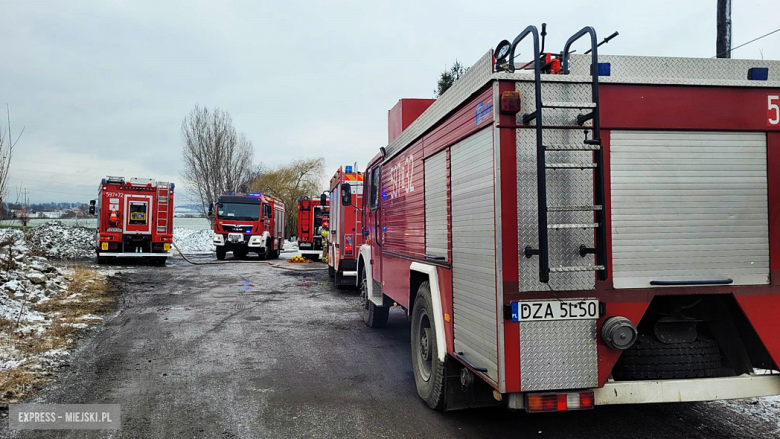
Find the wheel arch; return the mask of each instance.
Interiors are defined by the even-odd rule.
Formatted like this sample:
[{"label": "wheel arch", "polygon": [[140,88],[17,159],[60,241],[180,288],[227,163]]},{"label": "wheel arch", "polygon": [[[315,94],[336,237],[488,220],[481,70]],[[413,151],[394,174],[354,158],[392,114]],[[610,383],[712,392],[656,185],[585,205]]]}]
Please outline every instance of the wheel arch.
[{"label": "wheel arch", "polygon": [[[417,262],[413,262],[410,267],[410,291],[410,300],[409,311],[411,314],[414,301],[420,284],[427,280],[429,283],[431,293],[433,320],[436,327],[437,355],[440,361],[445,361],[446,353],[447,350],[446,345],[444,323],[440,291],[437,272],[437,268],[435,266],[424,264]],[[417,282],[417,288],[411,288]]]}]

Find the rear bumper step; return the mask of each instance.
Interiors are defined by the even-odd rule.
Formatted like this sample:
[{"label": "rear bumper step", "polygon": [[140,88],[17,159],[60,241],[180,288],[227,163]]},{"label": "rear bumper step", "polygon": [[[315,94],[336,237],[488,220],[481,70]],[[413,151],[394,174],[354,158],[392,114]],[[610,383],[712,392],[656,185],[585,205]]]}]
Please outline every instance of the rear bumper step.
[{"label": "rear bumper step", "polygon": [[111,257],[134,258],[154,258],[171,257],[171,252],[149,253],[142,253],[128,252],[124,253],[114,252],[101,252],[97,254],[100,257]]},{"label": "rear bumper step", "polygon": [[603,388],[594,389],[595,405],[634,404],[672,402],[693,402],[747,398],[780,395],[780,375],[744,375],[736,377],[685,379],[645,381],[607,382]]},{"label": "rear bumper step", "polygon": [[[722,400],[739,399],[780,395],[780,375],[743,375],[735,377],[659,380],[611,382],[606,383],[603,388],[592,389],[594,393],[595,405],[642,404],[680,402],[698,402]],[[509,409],[525,409],[525,393],[510,393],[507,398]]]}]

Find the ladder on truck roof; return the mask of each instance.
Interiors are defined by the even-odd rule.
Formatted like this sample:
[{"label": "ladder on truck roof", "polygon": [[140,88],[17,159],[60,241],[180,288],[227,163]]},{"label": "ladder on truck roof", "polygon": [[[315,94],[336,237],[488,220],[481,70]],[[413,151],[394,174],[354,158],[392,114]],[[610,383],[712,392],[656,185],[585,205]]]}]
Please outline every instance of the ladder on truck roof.
[{"label": "ladder on truck roof", "polygon": [[[568,39],[563,52],[561,66],[563,74],[568,74],[569,51],[572,44],[587,34],[590,36],[592,61],[591,68],[591,102],[543,102],[542,97],[541,76],[542,72],[539,45],[539,34],[535,26],[528,26],[512,43],[509,64],[510,71],[514,70],[515,47],[529,34],[533,35],[534,63],[535,111],[522,116],[523,124],[535,121],[537,160],[538,244],[540,248],[525,247],[524,253],[527,258],[539,256],[539,277],[541,282],[547,283],[551,273],[594,271],[598,273],[598,280],[606,280],[608,273],[606,251],[606,229],[604,203],[604,170],[600,131],[597,39],[595,30],[591,27],[585,27]],[[558,172],[590,170],[594,173],[594,205],[566,205],[548,206],[546,174],[549,169]],[[573,228],[588,228],[595,229],[595,249],[581,243],[578,250],[582,258],[592,253],[596,255],[595,265],[585,265],[549,267],[549,247],[548,232]],[[590,110],[577,116],[576,123],[581,126],[588,121],[592,121],[591,138],[584,140],[582,144],[547,144],[543,139],[544,130],[542,115],[543,109],[571,109]],[[582,224],[568,223],[548,224],[548,212],[574,212],[576,211],[594,211],[594,222]],[[546,153],[552,151],[562,151],[593,154],[593,163],[546,163]]]},{"label": "ladder on truck roof", "polygon": [[157,197],[156,226],[158,233],[168,233],[169,229],[170,184],[166,182],[157,182]]}]

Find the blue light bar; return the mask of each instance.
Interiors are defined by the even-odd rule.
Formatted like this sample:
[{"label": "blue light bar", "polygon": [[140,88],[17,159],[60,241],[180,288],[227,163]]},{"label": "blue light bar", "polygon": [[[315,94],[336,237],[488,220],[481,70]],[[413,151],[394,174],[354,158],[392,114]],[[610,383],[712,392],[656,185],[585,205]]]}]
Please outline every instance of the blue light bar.
[{"label": "blue light bar", "polygon": [[249,193],[246,195],[250,196],[255,197],[260,197],[263,195],[260,193]]},{"label": "blue light bar", "polygon": [[748,74],[748,80],[764,81],[768,81],[768,68],[764,67],[754,67],[749,69]]},{"label": "blue light bar", "polygon": [[352,173],[352,166],[348,165],[345,168],[345,173]]}]

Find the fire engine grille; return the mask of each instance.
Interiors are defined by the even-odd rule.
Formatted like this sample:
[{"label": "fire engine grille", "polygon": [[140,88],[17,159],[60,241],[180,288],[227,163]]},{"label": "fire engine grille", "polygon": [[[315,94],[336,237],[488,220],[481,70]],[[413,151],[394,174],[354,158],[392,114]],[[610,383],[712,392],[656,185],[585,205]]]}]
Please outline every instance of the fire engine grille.
[{"label": "fire engine grille", "polygon": [[534,391],[591,388],[597,386],[598,375],[596,333],[597,329],[597,320],[561,320],[563,321],[525,322],[520,324],[520,357],[521,391]]}]

